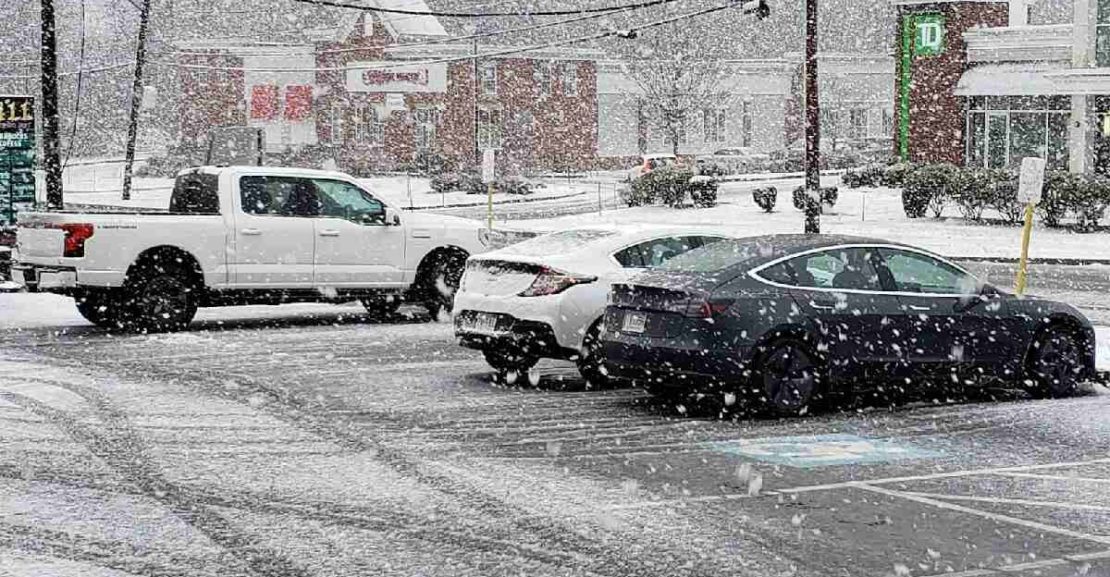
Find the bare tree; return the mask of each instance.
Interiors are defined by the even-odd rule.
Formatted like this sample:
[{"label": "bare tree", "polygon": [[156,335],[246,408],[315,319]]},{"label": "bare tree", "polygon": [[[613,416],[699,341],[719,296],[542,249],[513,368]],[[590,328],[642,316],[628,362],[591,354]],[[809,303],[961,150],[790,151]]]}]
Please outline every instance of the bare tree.
[{"label": "bare tree", "polygon": [[636,89],[630,96],[639,102],[637,107],[647,124],[662,132],[671,146],[673,153],[678,154],[681,144],[686,140],[686,131],[691,122],[702,118],[703,111],[720,109],[732,99],[727,84],[727,64],[723,57],[721,41],[714,41],[713,34],[699,32],[695,23],[681,28],[669,27],[647,32],[637,38],[624,41],[615,51],[620,59],[622,71],[632,82]]}]

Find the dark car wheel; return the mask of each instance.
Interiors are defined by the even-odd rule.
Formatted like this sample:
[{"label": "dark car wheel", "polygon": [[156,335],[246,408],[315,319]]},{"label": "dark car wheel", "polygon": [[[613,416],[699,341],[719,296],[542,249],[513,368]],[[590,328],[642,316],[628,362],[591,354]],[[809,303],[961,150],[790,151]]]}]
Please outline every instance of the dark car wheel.
[{"label": "dark car wheel", "polygon": [[1084,367],[1084,347],[1075,333],[1066,327],[1054,326],[1042,331],[1033,342],[1027,357],[1027,377],[1032,395],[1039,398],[1058,398],[1072,396],[1077,390]]},{"label": "dark car wheel", "polygon": [[537,357],[521,353],[504,351],[487,350],[482,352],[487,362],[497,373],[499,379],[509,383],[514,383],[522,377],[526,377],[529,370],[535,366],[539,359]]},{"label": "dark car wheel", "polygon": [[600,388],[608,386],[611,381],[604,367],[604,358],[603,344],[600,338],[600,325],[594,325],[587,333],[583,340],[579,357],[576,362],[580,374],[587,382],[595,387]]},{"label": "dark car wheel", "polygon": [[80,314],[91,323],[102,328],[111,329],[119,328],[117,317],[119,313],[119,299],[113,290],[90,289],[81,291],[74,295],[76,307]]},{"label": "dark car wheel", "polygon": [[424,304],[433,320],[437,320],[441,312],[451,313],[455,294],[458,290],[465,268],[466,256],[461,254],[445,254],[440,256],[431,269],[424,288],[426,299]]},{"label": "dark car wheel", "polygon": [[822,372],[817,358],[802,342],[792,339],[783,339],[770,344],[758,362],[754,376],[767,405],[775,414],[782,416],[801,416],[813,410],[820,395],[822,383]]},{"label": "dark car wheel", "polygon": [[390,297],[368,297],[361,299],[361,301],[366,310],[368,317],[372,320],[384,320],[392,318],[395,315],[402,304],[401,298],[394,296]]}]

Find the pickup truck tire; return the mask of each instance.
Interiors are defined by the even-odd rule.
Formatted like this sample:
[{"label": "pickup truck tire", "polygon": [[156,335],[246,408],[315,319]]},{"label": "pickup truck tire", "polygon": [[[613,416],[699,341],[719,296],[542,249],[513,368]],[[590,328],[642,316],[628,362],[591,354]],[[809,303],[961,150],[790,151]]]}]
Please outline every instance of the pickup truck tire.
[{"label": "pickup truck tire", "polygon": [[111,329],[120,328],[118,320],[119,300],[116,292],[109,289],[87,289],[76,293],[74,297],[77,310],[83,317],[91,323],[102,328]]},{"label": "pickup truck tire", "polygon": [[393,317],[402,304],[402,298],[394,296],[392,297],[364,297],[361,301],[367,312],[367,316],[373,320],[384,320]]},{"label": "pickup truck tire", "polygon": [[433,320],[438,319],[440,312],[445,311],[449,313],[452,311],[454,296],[459,287],[468,255],[461,251],[444,251],[435,255],[422,277],[421,292],[424,298],[424,305]]},{"label": "pickup truck tire", "polygon": [[127,330],[138,332],[170,332],[184,330],[193,319],[198,309],[199,286],[190,270],[175,262],[150,262],[140,264],[131,272],[124,286],[124,305],[121,311],[121,324]]}]

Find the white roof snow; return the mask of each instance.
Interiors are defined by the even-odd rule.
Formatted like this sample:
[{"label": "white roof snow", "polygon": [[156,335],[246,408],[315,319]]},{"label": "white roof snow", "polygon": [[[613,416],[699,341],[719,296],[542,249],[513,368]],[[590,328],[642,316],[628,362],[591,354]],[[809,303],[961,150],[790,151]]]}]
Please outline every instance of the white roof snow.
[{"label": "white roof snow", "polygon": [[[408,15],[377,12],[376,14],[382,21],[396,36],[448,36],[446,30],[435,16]],[[372,8],[426,12],[431,11],[425,0],[373,0],[369,3]]]},{"label": "white roof snow", "polygon": [[961,77],[954,92],[961,96],[1026,96],[1067,94],[1058,82],[1045,75],[1059,69],[1053,68],[1009,63],[1011,64],[989,64],[976,66],[966,71]]}]

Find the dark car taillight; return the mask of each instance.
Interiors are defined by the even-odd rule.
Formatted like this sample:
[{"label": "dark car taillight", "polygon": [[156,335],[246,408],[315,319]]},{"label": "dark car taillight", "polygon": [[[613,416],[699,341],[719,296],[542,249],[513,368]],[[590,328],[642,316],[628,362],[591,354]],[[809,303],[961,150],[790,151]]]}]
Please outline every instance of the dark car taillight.
[{"label": "dark car taillight", "polygon": [[545,296],[557,294],[573,286],[595,282],[598,278],[594,276],[580,276],[543,266],[529,288],[519,294],[519,296],[526,297]]},{"label": "dark car taillight", "polygon": [[688,317],[694,318],[711,319],[727,311],[734,301],[731,299],[690,299],[686,304],[683,314]]},{"label": "dark car taillight", "polygon": [[85,249],[85,242],[95,234],[95,228],[93,224],[83,223],[64,223],[58,226],[64,233],[64,246],[63,257],[84,257]]}]

